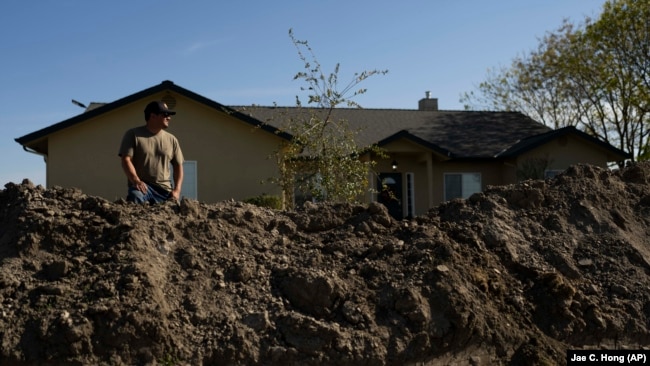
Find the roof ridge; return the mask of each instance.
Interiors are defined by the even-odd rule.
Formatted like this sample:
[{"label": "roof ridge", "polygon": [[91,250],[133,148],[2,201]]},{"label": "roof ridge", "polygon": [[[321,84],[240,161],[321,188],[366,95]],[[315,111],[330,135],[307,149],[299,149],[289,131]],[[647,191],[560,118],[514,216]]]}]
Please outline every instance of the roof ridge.
[{"label": "roof ridge", "polygon": [[[334,110],[363,110],[386,111],[399,111],[422,112],[438,112],[471,113],[522,113],[517,111],[500,111],[478,110],[465,110],[443,109],[432,111],[429,110],[425,111],[417,109],[401,108],[381,108],[363,107],[359,108],[347,107],[335,107]],[[231,108],[260,108],[271,109],[288,108],[295,109],[299,108],[310,109],[322,109],[322,107],[289,106],[275,105],[258,105],[254,104],[250,105],[241,105],[233,104],[228,106]]]}]

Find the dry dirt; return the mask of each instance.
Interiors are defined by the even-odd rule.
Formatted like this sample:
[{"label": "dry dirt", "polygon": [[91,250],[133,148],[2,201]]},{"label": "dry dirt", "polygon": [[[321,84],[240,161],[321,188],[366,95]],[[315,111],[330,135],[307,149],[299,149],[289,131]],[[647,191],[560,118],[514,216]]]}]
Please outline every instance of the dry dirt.
[{"label": "dry dirt", "polygon": [[0,193],[0,365],[435,365],[439,364],[480,365],[563,365],[567,348],[650,348],[650,164],[640,164],[615,172],[591,166],[575,166],[554,179],[490,188],[468,199],[447,202],[421,217],[402,221],[393,220],[382,205],[308,205],[298,212],[275,211],[238,202],[207,204],[189,200],[152,206],[107,201],[76,190],[9,183]]}]

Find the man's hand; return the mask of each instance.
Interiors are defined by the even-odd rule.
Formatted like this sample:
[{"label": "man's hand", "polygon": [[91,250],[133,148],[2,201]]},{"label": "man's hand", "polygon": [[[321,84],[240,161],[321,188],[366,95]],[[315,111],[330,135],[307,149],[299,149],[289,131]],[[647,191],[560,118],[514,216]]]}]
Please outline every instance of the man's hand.
[{"label": "man's hand", "polygon": [[170,199],[172,199],[176,201],[179,201],[180,197],[180,190],[173,189],[171,193]]},{"label": "man's hand", "polygon": [[147,184],[142,181],[137,181],[135,184],[136,189],[146,194],[148,190]]},{"label": "man's hand", "polygon": [[123,169],[126,175],[128,180],[133,183],[133,186],[139,191],[145,194],[148,192],[148,187],[146,183],[140,180],[133,165],[131,156],[125,155],[121,159]]}]

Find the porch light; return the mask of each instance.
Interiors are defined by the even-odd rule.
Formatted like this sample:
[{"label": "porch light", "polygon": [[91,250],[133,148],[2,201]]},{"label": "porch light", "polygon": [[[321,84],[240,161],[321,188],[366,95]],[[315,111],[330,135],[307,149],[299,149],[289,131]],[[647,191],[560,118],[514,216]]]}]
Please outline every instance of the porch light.
[{"label": "porch light", "polygon": [[398,166],[398,164],[396,160],[393,160],[392,165],[391,163],[392,167],[392,170],[395,171],[397,170]]}]

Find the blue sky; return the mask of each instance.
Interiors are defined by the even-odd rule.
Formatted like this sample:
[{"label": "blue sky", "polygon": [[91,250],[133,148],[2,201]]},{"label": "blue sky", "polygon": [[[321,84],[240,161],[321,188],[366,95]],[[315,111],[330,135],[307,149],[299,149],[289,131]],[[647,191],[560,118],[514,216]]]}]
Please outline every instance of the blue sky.
[{"label": "blue sky", "polygon": [[346,84],[356,72],[375,69],[389,70],[388,74],[371,78],[361,84],[369,91],[356,101],[366,108],[415,109],[426,90],[439,100],[439,109],[462,109],[460,94],[473,90],[486,76],[488,69],[509,65],[513,58],[535,49],[546,32],[557,29],[564,18],[580,24],[586,16],[597,18],[606,0],[418,0],[390,1],[344,0],[223,1],[203,0],[116,0],[103,2],[83,0],[5,0],[0,15],[0,43],[3,51],[0,57],[0,125],[4,132],[0,138],[0,190],[8,182],[20,183],[24,177],[45,186],[45,164],[42,157],[24,151],[14,139],[77,115],[84,110],[70,102],[75,99],[83,103],[110,102],[168,80],[225,105],[293,105],[302,83],[292,79],[303,66],[288,35],[290,27],[298,39],[307,40],[327,74],[340,62],[339,81]]}]

